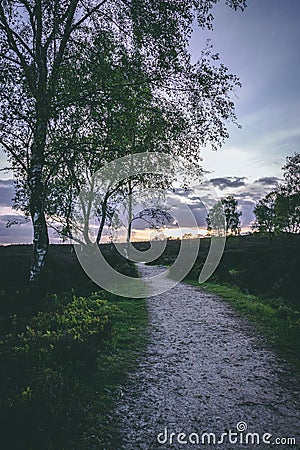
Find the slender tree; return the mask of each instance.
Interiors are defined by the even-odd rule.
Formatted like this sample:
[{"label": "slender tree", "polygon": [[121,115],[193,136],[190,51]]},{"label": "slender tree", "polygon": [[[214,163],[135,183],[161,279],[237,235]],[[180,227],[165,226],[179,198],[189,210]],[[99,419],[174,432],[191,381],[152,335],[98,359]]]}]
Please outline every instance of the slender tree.
[{"label": "slender tree", "polygon": [[224,211],[226,223],[226,231],[227,233],[230,229],[231,234],[240,234],[240,216],[242,215],[242,211],[238,211],[238,201],[232,196],[228,196],[224,198],[221,199]]},{"label": "slender tree", "polygon": [[294,153],[293,155],[286,158],[286,163],[283,167],[284,173],[284,182],[279,187],[277,193],[275,209],[276,209],[276,215],[278,227],[281,231],[292,233],[300,233],[300,153]]},{"label": "slender tree", "polygon": [[254,213],[256,218],[254,226],[259,232],[266,233],[270,236],[271,243],[273,238],[274,234],[278,229],[276,214],[276,206],[277,192],[273,191],[268,193],[265,197],[258,202],[254,209]]},{"label": "slender tree", "polygon": [[224,227],[224,218],[225,220],[225,229],[227,234],[230,229],[231,234],[235,234],[235,235],[240,233],[240,216],[242,215],[242,211],[238,211],[238,203],[236,199],[232,196],[228,196],[221,199],[212,209],[212,210],[206,219],[207,223],[207,228],[210,233],[213,230],[217,230],[217,234],[221,234]]},{"label": "slender tree", "polygon": [[222,201],[220,200],[212,207],[210,212],[206,218],[207,226],[208,233],[212,235],[221,236],[226,235],[226,225],[223,208]]}]

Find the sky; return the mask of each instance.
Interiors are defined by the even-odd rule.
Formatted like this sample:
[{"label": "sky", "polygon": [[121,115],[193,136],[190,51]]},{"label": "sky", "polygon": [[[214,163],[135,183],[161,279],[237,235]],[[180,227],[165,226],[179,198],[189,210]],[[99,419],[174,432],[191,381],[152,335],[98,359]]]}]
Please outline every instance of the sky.
[{"label": "sky", "polygon": [[[219,4],[215,9],[214,29],[210,35],[215,51],[219,52],[222,60],[231,72],[238,75],[243,86],[238,91],[235,100],[237,116],[242,130],[230,125],[230,139],[219,152],[203,151],[204,167],[209,170],[213,170],[216,176],[246,176],[251,180],[264,177],[282,176],[281,168],[287,155],[299,150],[300,132],[300,64],[299,53],[300,31],[300,0],[249,0],[248,6],[244,12],[234,12],[223,4]],[[203,39],[200,31],[196,31],[193,36],[191,47],[192,54],[196,58],[200,52]]]},{"label": "sky", "polygon": [[[221,196],[232,194],[238,200],[242,213],[242,224],[245,230],[253,219],[253,208],[256,202],[276,186],[282,176],[282,169],[286,156],[300,150],[300,63],[299,52],[300,32],[300,0],[248,0],[248,6],[244,12],[235,12],[221,3],[214,8],[214,28],[212,32],[195,29],[190,45],[190,50],[194,61],[198,58],[205,45],[205,39],[210,38],[216,52],[220,54],[221,61],[228,67],[230,72],[239,76],[242,86],[236,93],[234,99],[238,121],[242,125],[241,129],[229,124],[230,137],[221,149],[215,152],[207,148],[202,150],[203,166],[206,175]],[[5,225],[16,213],[11,210],[13,191],[10,180],[13,175],[0,173],[0,200],[0,243],[31,241],[30,223],[6,228]],[[0,168],[5,165],[5,155],[0,149]]]}]

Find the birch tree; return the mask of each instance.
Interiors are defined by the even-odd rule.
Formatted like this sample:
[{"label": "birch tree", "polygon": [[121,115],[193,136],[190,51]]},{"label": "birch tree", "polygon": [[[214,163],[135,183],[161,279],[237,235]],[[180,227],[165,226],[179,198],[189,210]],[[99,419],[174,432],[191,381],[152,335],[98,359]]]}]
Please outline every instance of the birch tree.
[{"label": "birch tree", "polygon": [[[176,84],[189,63],[187,46],[195,16],[200,27],[211,27],[213,18],[211,8],[220,0],[184,0],[172,1],[151,0],[142,2],[138,0],[85,0],[0,0],[0,62],[1,66],[0,87],[1,100],[0,141],[8,156],[9,161],[17,178],[26,179],[28,193],[29,209],[33,227],[33,255],[30,273],[30,282],[38,282],[47,255],[49,240],[45,214],[46,179],[50,173],[44,170],[49,163],[56,165],[62,160],[61,155],[55,161],[54,155],[47,151],[51,122],[62,108],[65,82],[63,76],[65,64],[71,61],[75,72],[78,64],[77,51],[86,49],[95,38],[100,39],[104,31],[123,41],[129,49],[137,49],[142,58],[147,79],[161,87],[164,82]],[[226,0],[226,4],[235,9],[244,9],[246,0]],[[224,135],[224,129],[217,119],[215,131]],[[228,118],[228,111],[220,116]],[[222,70],[226,80],[227,74]]]}]

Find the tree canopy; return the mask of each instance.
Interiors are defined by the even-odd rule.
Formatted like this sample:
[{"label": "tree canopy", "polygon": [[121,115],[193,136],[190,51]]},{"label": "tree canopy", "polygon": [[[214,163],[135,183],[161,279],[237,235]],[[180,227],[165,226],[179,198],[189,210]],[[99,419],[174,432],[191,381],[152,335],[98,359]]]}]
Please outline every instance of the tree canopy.
[{"label": "tree canopy", "polygon": [[238,202],[233,196],[229,195],[229,196],[221,198],[221,200],[213,206],[209,214],[206,219],[207,223],[207,228],[210,233],[217,233],[217,235],[222,234],[225,229],[226,235],[229,231],[233,234],[240,234],[240,216],[242,215],[242,211],[238,211]]},{"label": "tree canopy", "polygon": [[[164,104],[169,103],[173,112],[180,106],[180,115],[187,126],[184,141],[188,136],[189,144],[186,148],[186,158],[196,157],[199,146],[208,143],[218,147],[228,135],[225,124],[226,120],[235,120],[234,107],[229,93],[239,84],[236,77],[228,73],[225,66],[217,62],[210,49],[205,49],[199,62],[192,66],[187,46],[195,16],[200,27],[212,27],[212,8],[219,0],[138,1],[134,0],[101,1],[57,0],[0,0],[0,62],[2,69],[0,77],[1,112],[0,125],[0,142],[7,154],[20,188],[18,193],[19,205],[27,209],[32,220],[34,235],[34,249],[30,277],[31,281],[38,281],[47,254],[49,241],[46,219],[47,207],[48,186],[60,185],[59,177],[72,178],[71,189],[76,189],[76,177],[72,175],[88,160],[90,169],[103,158],[103,150],[112,152],[117,148],[117,154],[129,151],[124,132],[130,134],[131,127],[144,122],[133,111],[143,97],[152,96],[152,106],[159,100],[158,110],[164,120]],[[226,0],[227,5],[236,10],[245,8],[245,0]],[[110,145],[112,139],[122,141],[122,145]]]}]

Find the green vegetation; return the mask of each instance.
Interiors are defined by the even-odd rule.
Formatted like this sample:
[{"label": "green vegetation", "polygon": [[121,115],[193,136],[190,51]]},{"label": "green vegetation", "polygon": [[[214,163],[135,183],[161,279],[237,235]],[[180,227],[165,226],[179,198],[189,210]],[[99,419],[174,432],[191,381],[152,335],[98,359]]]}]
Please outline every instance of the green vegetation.
[{"label": "green vegetation", "polygon": [[111,449],[113,444],[109,441],[112,434],[114,444],[118,443],[117,428],[108,418],[113,406],[118,386],[123,383],[145,341],[141,333],[147,322],[145,300],[119,299],[104,300],[105,294],[100,292],[87,297],[50,297],[47,309],[23,320],[17,314],[1,317],[2,330],[0,343],[1,375],[1,421],[5,433],[1,438],[12,448],[51,449],[98,449],[107,444]]},{"label": "green vegetation", "polygon": [[[275,237],[272,244],[267,236],[256,235],[240,236],[227,236],[225,250],[219,265],[210,280],[215,283],[232,285],[240,288],[242,292],[248,293],[265,298],[282,298],[285,304],[299,311],[300,307],[300,302],[298,285],[299,273],[300,235],[293,235],[288,234]],[[205,262],[210,246],[210,238],[200,239],[200,251],[195,263],[186,279],[197,280]],[[180,241],[168,241],[166,248],[160,257],[155,260],[152,264],[172,265],[178,254],[180,247]]]},{"label": "green vegetation", "polygon": [[[49,265],[46,271],[48,282],[56,277],[56,292],[48,293],[44,299],[30,297],[30,292],[22,287],[15,292],[9,285],[0,295],[0,401],[1,443],[5,449],[60,450],[79,449],[88,450],[106,448],[112,449],[121,447],[117,424],[111,414],[116,398],[129,371],[133,369],[137,357],[141,352],[146,341],[145,329],[147,322],[146,300],[116,297],[104,291],[92,292],[90,283],[81,272],[81,285],[66,294],[59,290],[63,283],[71,284],[67,263],[72,261],[73,256],[62,248],[61,254],[65,267],[63,274],[60,266]],[[57,245],[52,251],[52,258],[60,253]],[[136,268],[127,266],[126,271],[134,274]],[[111,255],[116,267],[120,263],[115,255]],[[16,256],[19,248],[15,247],[11,251]],[[87,292],[80,296],[78,291]],[[74,287],[79,282],[74,279]],[[5,256],[9,250],[4,249]]]},{"label": "green vegetation", "polygon": [[241,229],[240,216],[242,215],[242,211],[238,211],[238,202],[233,196],[229,195],[229,196],[221,198],[219,202],[214,205],[211,210],[206,219],[207,225],[207,229],[210,234],[214,234],[221,235],[225,232],[227,234],[230,232],[235,235],[240,234]]},{"label": "green vegetation", "polygon": [[[235,311],[249,319],[249,321],[255,325],[258,331],[267,337],[268,341],[279,354],[293,363],[300,369],[299,351],[300,331],[300,312],[286,305],[282,299],[267,299],[244,293],[238,288],[234,286],[223,285],[215,283],[206,282],[200,287],[207,291],[216,294],[221,297],[233,307]],[[198,282],[191,280],[185,280],[190,284],[199,286]]]}]

